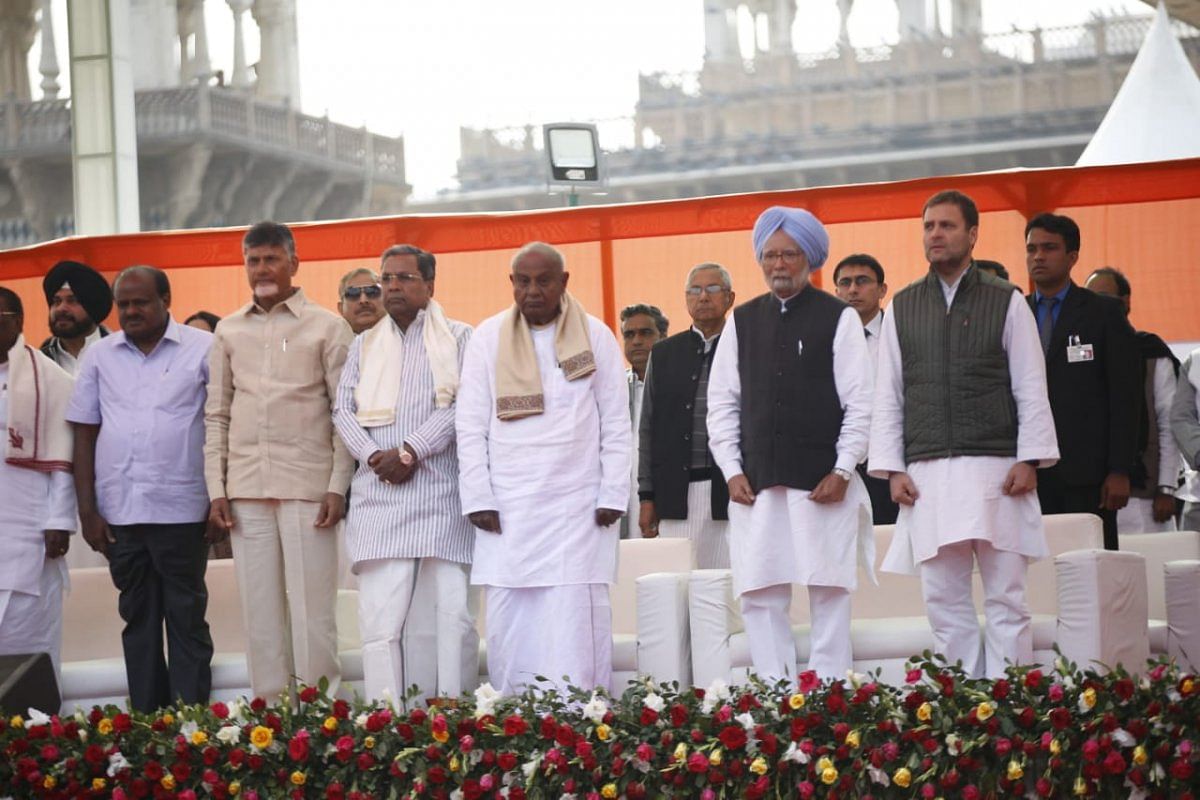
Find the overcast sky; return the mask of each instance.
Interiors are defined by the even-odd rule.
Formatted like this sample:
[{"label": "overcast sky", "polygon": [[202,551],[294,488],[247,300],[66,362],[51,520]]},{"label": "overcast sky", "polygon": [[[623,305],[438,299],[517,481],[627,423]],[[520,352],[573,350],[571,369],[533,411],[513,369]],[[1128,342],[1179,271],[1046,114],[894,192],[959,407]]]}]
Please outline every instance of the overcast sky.
[{"label": "overcast sky", "polygon": [[[405,136],[408,176],[417,196],[426,197],[453,184],[460,126],[501,127],[569,120],[611,119],[631,116],[637,99],[638,72],[697,70],[704,54],[702,0],[342,0],[298,0],[302,110],[353,126],[366,125],[376,133]],[[1103,11],[1151,12],[1141,0],[984,0],[984,28],[990,31],[1075,24]],[[792,38],[798,52],[824,51],[834,43],[838,29],[837,0],[800,0]],[[858,0],[849,24],[852,43],[861,47],[895,39],[896,14],[893,0]],[[209,47],[214,68],[229,70],[232,64],[232,17],[225,0],[206,0]],[[66,73],[65,0],[54,0],[58,54]],[[246,40],[250,64],[258,58],[257,28],[247,13]]]}]

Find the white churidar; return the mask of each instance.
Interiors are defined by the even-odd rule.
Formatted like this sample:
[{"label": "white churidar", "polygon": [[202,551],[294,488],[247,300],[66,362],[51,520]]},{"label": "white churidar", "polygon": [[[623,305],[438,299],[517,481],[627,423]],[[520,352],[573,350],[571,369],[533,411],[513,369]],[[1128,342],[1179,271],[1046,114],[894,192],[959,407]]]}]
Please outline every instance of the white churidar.
[{"label": "white churidar", "polygon": [[[743,593],[740,598],[741,611],[748,640],[754,672],[770,684],[785,678],[794,685],[798,673],[795,644],[792,637],[789,611],[792,599],[792,588],[789,584],[768,587]],[[822,680],[844,678],[853,665],[849,628],[851,619],[851,593],[842,587],[808,586],[811,627],[810,661],[805,667],[815,671]]]},{"label": "white churidar", "polygon": [[691,541],[692,567],[700,569],[730,569],[729,523],[724,520],[713,520],[711,500],[712,480],[689,482],[687,497],[687,518],[682,520],[664,519],[659,521],[659,538],[685,538]]}]

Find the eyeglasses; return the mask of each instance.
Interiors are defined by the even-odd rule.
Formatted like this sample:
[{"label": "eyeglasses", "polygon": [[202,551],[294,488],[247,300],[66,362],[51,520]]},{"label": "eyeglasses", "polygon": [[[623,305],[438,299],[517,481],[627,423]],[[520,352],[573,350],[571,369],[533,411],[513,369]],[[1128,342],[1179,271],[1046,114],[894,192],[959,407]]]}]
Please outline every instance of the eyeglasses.
[{"label": "eyeglasses", "polygon": [[790,264],[795,264],[799,262],[804,253],[800,251],[791,250],[777,252],[775,251],[764,252],[760,258],[761,263],[766,264],[773,264],[781,260],[785,263]]},{"label": "eyeglasses", "polygon": [[420,274],[414,273],[385,273],[380,276],[383,284],[389,284],[395,282],[399,282],[403,284],[412,284],[418,281],[423,281],[424,279]]},{"label": "eyeglasses", "polygon": [[848,276],[839,279],[835,284],[841,288],[848,288],[853,285],[860,287],[865,287],[877,283],[876,277],[867,275],[860,275],[853,278]]},{"label": "eyeglasses", "polygon": [[343,299],[357,300],[360,296],[365,294],[367,298],[374,299],[380,297],[382,293],[382,288],[378,285],[370,285],[359,287],[349,287],[344,290]]},{"label": "eyeglasses", "polygon": [[711,284],[704,286],[689,286],[686,290],[686,294],[693,297],[697,297],[704,293],[711,295],[716,295],[727,290],[726,287],[720,284]]}]

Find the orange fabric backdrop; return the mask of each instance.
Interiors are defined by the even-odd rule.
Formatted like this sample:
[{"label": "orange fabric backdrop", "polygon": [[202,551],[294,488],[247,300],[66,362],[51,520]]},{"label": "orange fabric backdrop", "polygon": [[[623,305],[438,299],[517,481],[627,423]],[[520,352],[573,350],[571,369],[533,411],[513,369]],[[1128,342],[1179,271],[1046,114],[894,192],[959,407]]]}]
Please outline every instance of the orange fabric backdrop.
[{"label": "orange fabric backdrop", "polygon": [[[439,254],[437,295],[452,316],[473,323],[509,305],[507,271],[510,255],[523,243],[537,238],[563,247],[571,274],[571,289],[592,312],[614,325],[619,308],[637,301],[657,304],[671,317],[673,332],[687,325],[681,285],[688,269],[701,261],[718,261],[731,270],[740,299],[747,300],[764,290],[750,251],[748,232],[760,210],[773,203],[808,207],[830,227],[831,263],[852,252],[870,252],[883,262],[893,292],[923,273],[919,218],[924,199],[942,188],[956,188],[973,196],[982,211],[978,256],[1002,261],[1018,283],[1025,284],[1022,231],[1026,218],[1049,208],[1074,216],[1083,230],[1083,246],[1075,277],[1082,281],[1091,269],[1110,263],[1126,272],[1134,286],[1134,325],[1158,332],[1170,341],[1200,341],[1200,278],[1193,266],[1200,263],[1200,159],[1138,165],[1002,172],[898,182],[726,196],[677,201],[500,214],[405,216],[294,225],[302,268],[297,281],[313,299],[334,308],[337,279],[352,266],[376,266],[379,253],[396,242],[415,243]],[[40,278],[55,261],[69,257],[94,265],[111,277],[122,267],[145,262],[168,270],[173,284],[173,311],[179,320],[201,308],[224,316],[245,302],[248,294],[239,264],[242,228],[72,238],[0,253],[0,281],[19,292],[26,305],[26,336],[35,343],[47,334]]]}]

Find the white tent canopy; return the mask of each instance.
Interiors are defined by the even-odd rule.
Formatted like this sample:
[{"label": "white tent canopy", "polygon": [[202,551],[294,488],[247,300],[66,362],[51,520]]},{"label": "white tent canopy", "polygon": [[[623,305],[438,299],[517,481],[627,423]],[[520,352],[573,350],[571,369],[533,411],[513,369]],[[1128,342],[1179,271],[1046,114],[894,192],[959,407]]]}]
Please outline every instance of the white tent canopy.
[{"label": "white tent canopy", "polygon": [[1165,4],[1160,2],[1155,19],[1119,91],[1098,128],[1077,162],[1081,166],[1104,165],[1200,157],[1200,80],[1172,31]]}]

